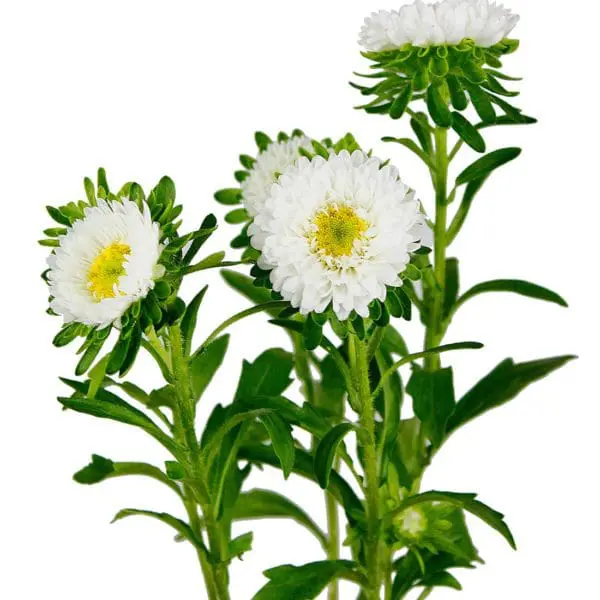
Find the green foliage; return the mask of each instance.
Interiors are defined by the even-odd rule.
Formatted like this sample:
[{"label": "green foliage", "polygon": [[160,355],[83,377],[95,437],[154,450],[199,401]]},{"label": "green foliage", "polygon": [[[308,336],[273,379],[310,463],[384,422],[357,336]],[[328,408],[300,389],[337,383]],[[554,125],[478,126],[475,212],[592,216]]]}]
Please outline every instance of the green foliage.
[{"label": "green foliage", "polygon": [[324,489],[328,488],[330,474],[337,451],[346,434],[356,428],[352,423],[341,423],[333,428],[325,435],[316,448],[314,455],[314,467],[315,475],[320,486]]},{"label": "green foliage", "polygon": [[441,444],[445,435],[447,422],[455,407],[455,402],[453,380],[453,373],[451,368],[441,369],[434,371],[426,371],[419,368],[414,370],[411,378],[408,383],[406,390],[413,398],[413,409],[415,414],[424,425],[428,436],[435,448]]},{"label": "green foliage", "polygon": [[457,178],[457,184],[461,185],[487,177],[493,171],[518,157],[521,153],[521,148],[505,148],[490,153],[479,159],[474,163],[465,169]]},{"label": "green foliage", "polygon": [[233,520],[248,520],[282,518],[289,518],[303,526],[315,536],[324,548],[327,544],[327,536],[307,513],[296,504],[284,496],[268,490],[254,489],[247,492],[242,493],[235,505],[233,515]]},{"label": "green foliage", "polygon": [[199,400],[210,383],[223,362],[228,347],[229,339],[229,335],[223,335],[215,340],[206,347],[198,354],[194,355],[190,362],[190,375],[192,391],[195,401]]},{"label": "green foliage", "polygon": [[284,565],[267,570],[264,574],[270,581],[252,598],[254,600],[312,600],[317,597],[330,581],[340,578],[354,580],[359,578],[356,568],[356,563],[344,560],[322,561],[310,563],[299,567],[290,565]]},{"label": "green foliage", "polygon": [[504,360],[460,399],[447,423],[447,432],[451,433],[463,425],[491,409],[498,407],[513,399],[530,384],[541,379],[576,358],[572,356],[563,356],[522,363],[516,363],[511,359]]}]

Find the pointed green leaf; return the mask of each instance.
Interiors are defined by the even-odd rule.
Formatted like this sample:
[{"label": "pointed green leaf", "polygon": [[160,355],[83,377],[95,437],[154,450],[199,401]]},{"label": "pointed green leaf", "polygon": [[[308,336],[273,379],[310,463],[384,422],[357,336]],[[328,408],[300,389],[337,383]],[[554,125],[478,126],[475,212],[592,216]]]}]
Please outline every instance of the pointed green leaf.
[{"label": "pointed green leaf", "polygon": [[330,475],[333,464],[338,448],[346,434],[355,429],[355,425],[348,423],[341,423],[330,430],[317,446],[314,457],[314,471],[318,482],[323,489],[327,489]]},{"label": "pointed green leaf", "polygon": [[483,153],[486,149],[486,145],[482,136],[476,128],[459,112],[454,112],[452,115],[452,126],[454,130],[465,143],[478,152]]},{"label": "pointed green leaf", "polygon": [[391,118],[395,120],[400,119],[404,114],[412,98],[413,92],[412,83],[407,83],[400,91],[392,103],[389,113]]},{"label": "pointed green leaf", "polygon": [[261,416],[261,420],[268,431],[272,446],[275,453],[279,459],[285,480],[287,479],[292,471],[295,459],[295,447],[293,438],[291,432],[291,428],[280,416],[275,413],[272,413]]},{"label": "pointed green leaf", "polygon": [[190,362],[190,375],[192,391],[195,401],[199,400],[217,372],[223,361],[228,348],[229,334],[218,338],[211,343],[198,354],[195,354],[193,358]]},{"label": "pointed green leaf", "polygon": [[521,148],[505,148],[491,152],[478,160],[464,170],[457,178],[457,184],[461,185],[485,177],[495,170],[515,159],[522,153]]}]

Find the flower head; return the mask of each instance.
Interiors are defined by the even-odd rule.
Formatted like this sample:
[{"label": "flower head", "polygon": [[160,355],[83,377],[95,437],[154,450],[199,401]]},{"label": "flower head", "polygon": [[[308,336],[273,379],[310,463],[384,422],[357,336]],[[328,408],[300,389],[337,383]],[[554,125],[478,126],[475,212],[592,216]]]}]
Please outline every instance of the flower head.
[{"label": "flower head", "polygon": [[432,4],[417,0],[395,11],[380,11],[367,18],[360,34],[360,43],[366,49],[362,55],[374,63],[371,67],[375,72],[359,76],[377,80],[375,84],[370,86],[351,84],[365,96],[375,96],[373,100],[358,107],[375,114],[388,114],[395,119],[401,118],[412,101],[425,100],[429,113],[436,125],[446,128],[453,127],[460,136],[469,130],[463,139],[479,152],[485,151],[480,141],[473,142],[473,124],[464,122],[460,114],[455,120],[452,109],[463,113],[471,104],[484,124],[497,124],[498,110],[503,111],[502,122],[513,124],[524,124],[532,122],[531,118],[521,115],[521,110],[508,103],[505,98],[519,95],[504,87],[500,80],[514,80],[499,70],[503,65],[501,59],[518,48],[519,41],[507,38],[520,18],[502,6],[488,0],[445,0]]},{"label": "flower head", "polygon": [[509,35],[519,21],[519,17],[503,6],[487,0],[445,0],[431,4],[427,4],[421,0],[417,0],[412,4],[404,6],[398,10],[376,12],[366,19],[360,35],[360,42],[366,50],[377,52],[399,49],[408,44],[419,47],[450,45],[458,45],[464,40],[471,40],[477,47],[488,48],[497,44]]},{"label": "flower head", "polygon": [[114,327],[119,333],[119,338],[103,364],[107,373],[126,372],[133,363],[144,334],[153,329],[157,331],[181,318],[186,307],[177,292],[189,264],[216,227],[216,219],[211,215],[206,218],[199,229],[183,236],[178,233],[181,206],[176,205],[174,182],[164,176],[147,197],[137,183],[127,183],[115,194],[109,191],[104,170],[100,168],[97,189],[87,177],[85,181],[87,201],[71,202],[61,207],[48,207],[49,214],[61,227],[47,229],[41,244],[52,248],[44,276],[50,291],[50,314],[63,316],[63,327],[54,339],[54,344],[62,347],[78,337],[85,337],[76,373],[83,374],[90,368]]},{"label": "flower head", "polygon": [[261,210],[265,200],[268,196],[272,185],[285,170],[296,163],[301,156],[300,147],[310,152],[314,149],[308,137],[301,135],[285,140],[270,143],[266,149],[258,155],[249,175],[241,184],[243,205],[250,216],[254,217]]},{"label": "flower head", "polygon": [[273,184],[261,210],[255,217],[249,229],[252,246],[261,252],[257,266],[268,272],[273,289],[302,313],[323,313],[330,305],[339,320],[345,320],[354,312],[363,317],[369,316],[369,305],[375,300],[384,302],[389,289],[403,285],[400,277],[410,260],[410,253],[416,251],[429,236],[429,231],[417,200],[407,186],[401,182],[396,169],[360,151],[351,153],[344,151],[328,157],[302,158],[281,175],[277,183]]},{"label": "flower head", "polygon": [[52,299],[50,304],[53,311],[63,316],[66,323],[75,322],[92,326],[105,327],[117,321],[134,302],[144,298],[153,287],[155,279],[164,273],[164,269],[158,263],[162,250],[159,224],[152,221],[148,205],[144,203],[141,210],[134,201],[126,200],[109,202],[99,199],[96,206],[85,208],[83,218],[75,222],[64,235],[58,238],[59,245],[48,259],[49,271],[47,275]]}]

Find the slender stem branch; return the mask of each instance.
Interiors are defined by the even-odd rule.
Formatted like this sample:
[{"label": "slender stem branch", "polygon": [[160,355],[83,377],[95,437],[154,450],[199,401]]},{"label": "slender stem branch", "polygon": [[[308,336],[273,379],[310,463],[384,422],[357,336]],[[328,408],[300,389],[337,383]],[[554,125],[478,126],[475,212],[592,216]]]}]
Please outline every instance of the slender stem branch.
[{"label": "slender stem branch", "polygon": [[241,260],[239,261],[223,261],[217,264],[203,265],[202,262],[197,264],[186,267],[183,271],[184,275],[188,275],[197,272],[218,268],[237,266],[242,265],[249,264],[253,261],[247,260]]},{"label": "slender stem branch", "polygon": [[418,600],[424,600],[430,596],[433,591],[433,588],[425,588],[421,593],[417,599]]},{"label": "slender stem branch", "polygon": [[239,321],[249,316],[272,309],[279,308],[283,309],[290,305],[284,301],[273,301],[251,307],[234,315],[219,325],[207,338],[200,347],[197,353],[202,351],[205,348],[224,331],[229,327]]},{"label": "slender stem branch", "polygon": [[[432,304],[426,330],[425,349],[433,348],[439,345],[441,340],[440,324],[442,319],[446,273],[446,241],[447,215],[447,185],[449,161],[447,151],[447,128],[435,127],[435,151],[436,173],[435,181],[436,203],[436,214],[434,232],[434,272],[440,290],[431,290],[432,296]],[[440,357],[436,354],[425,358],[425,369],[430,370],[440,369]]]},{"label": "slender stem branch", "polygon": [[[325,491],[326,511],[328,532],[327,555],[328,560],[338,560],[340,556],[339,551],[339,522],[338,505],[337,501],[329,492]],[[336,579],[329,584],[327,595],[328,600],[338,600],[339,596],[339,587]]]}]

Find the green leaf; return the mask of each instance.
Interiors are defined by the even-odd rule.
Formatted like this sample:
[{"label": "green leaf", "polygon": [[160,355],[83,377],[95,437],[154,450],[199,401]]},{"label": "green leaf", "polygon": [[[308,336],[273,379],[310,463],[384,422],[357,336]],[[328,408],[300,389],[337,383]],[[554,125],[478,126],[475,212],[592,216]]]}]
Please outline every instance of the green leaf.
[{"label": "green leaf", "polygon": [[225,221],[230,224],[240,224],[245,222],[249,220],[249,215],[245,208],[239,208],[241,209],[236,209],[227,213],[225,217]]},{"label": "green leaf", "polygon": [[61,347],[65,346],[69,344],[80,335],[85,335],[86,331],[86,328],[78,323],[69,323],[62,328],[58,334],[54,338],[52,344],[57,347]]},{"label": "green leaf", "polygon": [[[230,270],[222,270],[221,274],[227,284],[256,305],[264,304],[272,301],[273,299],[269,290],[263,288],[259,288],[254,285],[254,279],[243,274]],[[282,311],[279,307],[266,312],[274,318]]]},{"label": "green leaf", "polygon": [[468,105],[468,100],[465,92],[458,78],[454,75],[449,75],[446,79],[448,85],[452,106],[459,111],[464,111]]},{"label": "green leaf", "polygon": [[[348,519],[351,524],[365,519],[364,509],[362,503],[352,488],[338,472],[333,470],[330,475],[328,490],[344,508]],[[238,458],[253,463],[264,464],[278,468],[281,468],[279,460],[270,446],[259,444],[248,444],[241,447],[238,454]],[[312,456],[303,450],[296,448],[293,473],[316,482],[314,471],[314,462]]]},{"label": "green leaf", "polygon": [[452,112],[452,127],[462,140],[475,150],[481,153],[485,152],[486,146],[484,139],[477,129],[459,112]]},{"label": "green leaf", "polygon": [[445,571],[443,572],[439,572],[429,576],[424,577],[421,581],[421,585],[425,587],[447,587],[460,591],[463,589],[460,583],[453,575]]},{"label": "green leaf", "polygon": [[452,368],[448,368],[435,371],[425,371],[421,369],[415,369],[408,383],[406,390],[413,398],[413,409],[415,414],[424,424],[428,435],[434,447],[440,447],[445,435],[447,422],[455,407],[455,400]]},{"label": "green leaf", "polygon": [[262,132],[259,131],[255,133],[255,140],[258,147],[261,152],[264,152],[272,142],[269,136]]},{"label": "green leaf", "polygon": [[236,399],[242,400],[256,396],[280,396],[291,383],[290,374],[293,368],[294,360],[290,353],[278,348],[273,348],[264,352],[252,363],[244,361],[236,395]]},{"label": "green leaf", "polygon": [[71,220],[58,209],[54,207],[50,206],[46,206],[46,209],[50,217],[59,224],[67,227],[71,227]]},{"label": "green leaf", "polygon": [[502,535],[507,541],[513,549],[516,549],[515,541],[508,527],[504,521],[504,515],[494,510],[476,499],[476,494],[435,491],[430,491],[407,498],[403,501],[399,509],[387,516],[385,520],[390,519],[394,516],[401,513],[408,508],[422,503],[445,502],[457,506],[478,517]]},{"label": "green leaf", "polygon": [[179,462],[175,461],[166,461],[165,466],[167,477],[172,480],[181,480],[186,477],[186,473],[184,468]]},{"label": "green leaf", "polygon": [[457,184],[462,185],[487,176],[493,171],[517,158],[522,152],[520,148],[511,147],[498,150],[490,153],[481,158],[465,169],[457,178]]},{"label": "green leaf", "polygon": [[389,113],[391,118],[395,120],[400,119],[404,114],[412,98],[413,92],[412,83],[409,83],[403,87],[392,103]]},{"label": "green leaf", "polygon": [[225,205],[235,205],[241,203],[242,195],[242,191],[237,188],[230,188],[217,191],[214,196],[215,200],[219,203]]},{"label": "green leaf", "polygon": [[543,378],[576,358],[575,356],[568,355],[522,363],[514,363],[513,359],[506,359],[480,381],[460,399],[447,423],[447,433],[449,434],[463,425],[491,409],[498,407],[513,399],[530,384]]},{"label": "green leaf", "polygon": [[190,354],[193,335],[196,327],[198,312],[209,286],[205,286],[192,300],[188,305],[181,322],[181,334],[183,338],[184,352],[186,356]]},{"label": "green leaf", "polygon": [[437,85],[430,85],[427,91],[427,106],[430,114],[434,122],[440,127],[449,128],[452,124],[452,114],[447,103],[443,97],[441,91],[441,86]]},{"label": "green leaf", "polygon": [[321,561],[306,564],[302,566],[284,565],[270,569],[264,572],[265,576],[270,580],[253,598],[253,600],[314,600],[332,580],[340,578],[348,579],[352,581],[363,580],[356,570],[356,563],[345,560],[338,560],[334,561]]},{"label": "green leaf", "polygon": [[433,151],[433,142],[431,133],[431,129],[428,122],[428,118],[426,114],[421,112],[412,117],[410,122],[411,126],[423,149],[428,157]]},{"label": "green leaf", "polygon": [[115,470],[113,461],[94,454],[91,463],[86,466],[76,473],[73,478],[77,483],[88,485],[94,484],[102,481],[112,474],[113,474]]},{"label": "green leaf", "polygon": [[193,266],[194,272],[210,269],[219,266],[223,261],[226,255],[226,251],[218,251],[206,257],[196,264]]},{"label": "green leaf", "polygon": [[227,556],[227,560],[231,560],[235,558],[240,558],[245,553],[250,551],[252,546],[253,536],[253,532],[248,532],[237,537],[229,542],[228,547]]},{"label": "green leaf", "polygon": [[274,452],[279,459],[285,480],[287,479],[292,471],[295,459],[295,447],[293,438],[291,432],[291,428],[280,416],[275,413],[262,415],[261,420],[265,426],[269,434]]},{"label": "green leaf", "polygon": [[230,335],[223,335],[212,342],[198,354],[194,355],[190,363],[190,375],[192,390],[195,401],[199,400],[210,383],[223,362],[228,346]]},{"label": "green leaf", "polygon": [[412,151],[415,154],[431,169],[437,168],[431,159],[412,139],[408,138],[396,138],[394,137],[386,136],[381,139],[387,143],[391,142],[400,144]]},{"label": "green leaf", "polygon": [[479,115],[483,123],[490,124],[495,123],[496,117],[496,113],[487,93],[483,89],[478,86],[472,85],[468,85],[467,90],[477,114]]},{"label": "green leaf", "polygon": [[451,313],[456,303],[459,291],[459,266],[458,259],[454,258],[448,258],[446,261],[446,282],[444,288],[444,295],[443,310],[444,320]]},{"label": "green leaf", "polygon": [[330,430],[320,442],[315,450],[314,461],[314,469],[317,480],[323,489],[327,489],[331,471],[338,448],[346,434],[355,429],[355,425],[350,423],[341,423]]},{"label": "green leaf", "polygon": [[[104,389],[99,389],[94,398],[82,398],[74,396],[70,398],[58,398],[59,402],[66,408],[100,418],[117,421],[143,429],[172,452],[178,452],[178,445],[154,423],[149,417],[120,398]],[[89,384],[66,379],[61,380],[83,394],[87,394]]]},{"label": "green leaf", "polygon": [[304,344],[307,350],[311,351],[317,348],[321,343],[323,335],[322,326],[314,319],[311,313],[304,322],[303,331]]},{"label": "green leaf", "polygon": [[388,352],[402,356],[406,356],[409,355],[409,351],[405,341],[401,334],[391,325],[386,326],[381,344],[383,349]]},{"label": "green leaf", "polygon": [[474,199],[487,179],[485,176],[478,179],[475,179],[469,182],[466,187],[461,204],[447,232],[447,244],[450,245],[456,238],[461,229],[467,217]]},{"label": "green leaf", "polygon": [[233,520],[249,520],[283,518],[290,518],[314,534],[324,548],[328,542],[326,535],[305,511],[297,505],[285,497],[269,490],[255,489],[241,494],[233,509]]},{"label": "green leaf", "polygon": [[554,292],[541,286],[522,280],[494,280],[476,285],[461,296],[457,304],[457,308],[470,299],[480,294],[491,292],[508,292],[531,298],[554,303],[564,307],[568,306],[567,302],[560,296]]},{"label": "green leaf", "polygon": [[192,543],[195,547],[207,556],[208,552],[201,538],[197,536],[188,524],[177,518],[167,513],[162,513],[146,510],[128,508],[118,512],[113,519],[112,524],[125,518],[132,516],[144,516],[159,520],[176,530],[178,534]]}]

